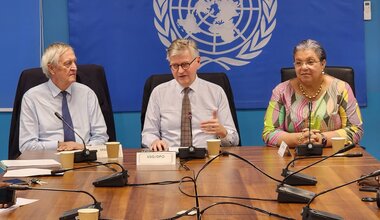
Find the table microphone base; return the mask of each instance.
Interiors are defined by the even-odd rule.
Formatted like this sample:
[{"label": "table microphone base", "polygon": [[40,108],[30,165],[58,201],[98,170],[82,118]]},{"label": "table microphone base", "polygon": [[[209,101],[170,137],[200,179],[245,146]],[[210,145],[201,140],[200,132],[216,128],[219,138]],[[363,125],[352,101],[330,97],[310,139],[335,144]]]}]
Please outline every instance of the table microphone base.
[{"label": "table microphone base", "polygon": [[300,145],[295,147],[295,152],[297,156],[318,156],[322,155],[323,151],[323,145],[319,144],[315,144],[307,143],[309,144]]},{"label": "table microphone base", "polygon": [[85,152],[86,151],[82,151],[74,152],[74,163],[78,163],[92,161],[96,161],[97,159],[97,150],[88,150],[89,154],[87,156]]},{"label": "table microphone base", "polygon": [[78,211],[79,209],[92,208],[99,209],[99,218],[102,209],[100,201],[95,204],[87,205],[74,209],[67,211],[65,211],[61,217],[60,216],[59,220],[76,220],[78,215]]},{"label": "table microphone base", "polygon": [[197,148],[192,146],[187,148],[179,148],[179,150],[178,157],[181,159],[201,159],[205,158],[206,154],[206,149],[204,148]]},{"label": "table microphone base", "polygon": [[290,175],[295,172],[285,169],[283,169],[283,171],[281,175],[285,177],[285,182],[283,183],[294,186],[297,185],[316,185],[317,182],[316,177],[300,173],[297,173],[287,178],[286,177]]},{"label": "table microphone base", "polygon": [[117,173],[115,173],[109,176],[99,178],[94,181],[93,184],[96,187],[122,187],[127,185],[128,181],[128,176],[129,178],[128,172],[129,171],[125,170]]},{"label": "table microphone base", "polygon": [[315,195],[315,193],[288,185],[284,184],[280,184],[277,189],[278,195],[277,201],[281,203],[308,203]]},{"label": "table microphone base", "polygon": [[306,207],[303,208],[302,213],[302,220],[343,220],[343,218],[337,215],[322,211],[311,209],[311,208],[306,206]]}]

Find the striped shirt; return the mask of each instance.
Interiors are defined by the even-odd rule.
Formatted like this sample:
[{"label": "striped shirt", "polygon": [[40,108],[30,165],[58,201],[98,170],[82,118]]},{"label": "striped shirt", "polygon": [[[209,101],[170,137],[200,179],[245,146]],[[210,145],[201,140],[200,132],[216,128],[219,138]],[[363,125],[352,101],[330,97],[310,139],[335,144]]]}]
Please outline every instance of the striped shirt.
[{"label": "striped shirt", "polygon": [[[329,86],[317,100],[312,101],[311,129],[317,129],[322,132],[327,131],[335,131],[341,136],[346,137],[349,142],[358,143],[363,136],[362,119],[359,107],[356,99],[350,87],[346,82],[334,78]],[[309,124],[309,112],[308,105],[309,99],[300,94],[296,93],[289,80],[276,86],[272,92],[272,96],[266,111],[264,122],[264,127],[262,137],[266,144],[272,146],[276,146],[279,138],[285,132],[293,133],[294,132],[301,132],[303,128],[308,128]]]}]

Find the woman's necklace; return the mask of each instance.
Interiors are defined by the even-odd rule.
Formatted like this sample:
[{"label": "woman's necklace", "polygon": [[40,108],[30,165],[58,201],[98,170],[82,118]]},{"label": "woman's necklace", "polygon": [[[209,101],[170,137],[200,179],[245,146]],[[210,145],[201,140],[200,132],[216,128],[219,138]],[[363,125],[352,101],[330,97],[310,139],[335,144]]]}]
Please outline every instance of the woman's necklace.
[{"label": "woman's necklace", "polygon": [[319,95],[322,90],[323,79],[318,89],[314,95],[310,95],[306,94],[306,93],[301,83],[299,83],[299,87],[301,91],[301,92],[306,98],[310,99],[310,100],[315,98]]}]

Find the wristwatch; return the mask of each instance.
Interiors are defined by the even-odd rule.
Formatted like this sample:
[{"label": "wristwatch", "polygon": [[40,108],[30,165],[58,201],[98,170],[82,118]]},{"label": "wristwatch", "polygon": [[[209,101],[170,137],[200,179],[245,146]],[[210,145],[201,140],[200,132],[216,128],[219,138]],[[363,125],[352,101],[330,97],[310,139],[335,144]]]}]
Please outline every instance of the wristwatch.
[{"label": "wristwatch", "polygon": [[322,133],[320,133],[322,137],[322,143],[323,147],[326,147],[327,141],[327,140],[326,136]]}]

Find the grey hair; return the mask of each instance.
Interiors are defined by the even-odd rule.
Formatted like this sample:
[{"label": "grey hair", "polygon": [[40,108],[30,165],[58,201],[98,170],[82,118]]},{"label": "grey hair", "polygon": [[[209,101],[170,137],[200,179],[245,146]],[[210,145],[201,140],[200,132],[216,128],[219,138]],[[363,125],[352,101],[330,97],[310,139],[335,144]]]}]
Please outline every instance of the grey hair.
[{"label": "grey hair", "polygon": [[198,57],[199,55],[199,51],[197,45],[195,41],[191,39],[177,39],[175,40],[174,40],[167,50],[167,56],[166,58],[169,62],[170,60],[168,59],[172,56],[181,54],[184,51],[189,50],[193,58]]},{"label": "grey hair", "polygon": [[297,52],[301,50],[306,50],[310,49],[313,50],[318,57],[320,61],[326,60],[326,54],[325,50],[322,45],[318,42],[314,40],[310,39],[306,39],[308,40],[303,40],[294,47],[293,54],[293,59],[296,53]]},{"label": "grey hair", "polygon": [[48,46],[45,50],[43,55],[41,59],[41,66],[43,73],[47,76],[45,77],[49,78],[51,77],[51,73],[49,71],[48,65],[50,64],[57,65],[60,57],[68,50],[73,50],[74,52],[73,48],[69,45],[65,43],[60,42],[56,42]]}]

